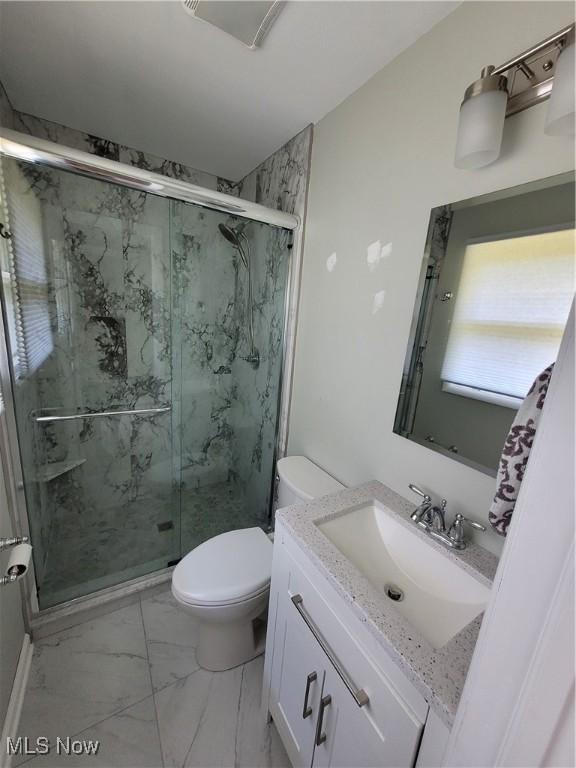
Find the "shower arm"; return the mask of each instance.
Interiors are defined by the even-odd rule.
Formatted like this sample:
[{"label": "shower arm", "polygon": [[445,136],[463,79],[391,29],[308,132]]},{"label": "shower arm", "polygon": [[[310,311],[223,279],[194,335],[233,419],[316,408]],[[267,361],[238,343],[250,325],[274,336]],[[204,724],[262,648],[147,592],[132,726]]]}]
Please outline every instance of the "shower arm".
[{"label": "shower arm", "polygon": [[255,352],[253,318],[253,306],[252,285],[251,262],[251,253],[250,244],[246,236],[243,232],[239,232],[238,234],[246,247],[245,260],[247,264],[248,282],[248,316],[250,345],[250,353],[252,356]]}]

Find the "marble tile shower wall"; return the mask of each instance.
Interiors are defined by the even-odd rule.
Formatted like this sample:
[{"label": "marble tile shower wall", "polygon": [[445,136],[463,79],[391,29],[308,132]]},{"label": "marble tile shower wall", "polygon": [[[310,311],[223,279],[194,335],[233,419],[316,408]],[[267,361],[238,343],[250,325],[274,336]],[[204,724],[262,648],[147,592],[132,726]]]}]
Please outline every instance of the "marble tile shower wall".
[{"label": "marble tile shower wall", "polygon": [[234,438],[232,463],[246,503],[261,524],[266,525],[272,484],[278,418],[285,317],[284,313],[289,261],[289,243],[292,233],[251,223],[244,229],[252,247],[253,319],[255,345],[260,355],[260,364],[256,369],[243,359],[249,350],[249,340],[245,273],[241,273],[239,289],[240,300],[237,305],[240,353],[231,364],[237,392],[233,405]]},{"label": "marble tile shower wall", "polygon": [[238,269],[235,252],[218,230],[218,223],[225,221],[225,215],[177,202],[173,205],[173,264],[176,289],[173,320],[175,385],[180,390],[175,397],[175,434],[181,442],[174,452],[180,454],[182,491],[193,491],[202,486],[226,483],[231,479],[232,443],[235,429],[231,419],[232,404],[237,395],[237,386],[232,375],[232,365],[238,350],[239,331],[235,309],[238,299]]},{"label": "marble tile shower wall", "polygon": [[167,176],[230,194],[237,194],[237,184],[221,177],[163,158],[96,136],[34,116],[13,110],[12,128],[17,131],[107,158]]},{"label": "marble tile shower wall", "polygon": [[[257,508],[261,518],[265,518],[270,497],[263,499],[260,489],[272,478],[277,432],[282,446],[286,432],[290,391],[284,382],[283,407],[278,415],[280,376],[286,319],[286,352],[284,363],[285,379],[289,379],[295,333],[300,263],[302,252],[301,229],[293,241],[288,233],[272,228],[262,228],[250,223],[246,231],[258,256],[255,267],[254,306],[255,335],[263,358],[257,371],[237,360],[234,369],[239,394],[235,406],[238,439],[234,443],[234,464],[243,483],[248,504]],[[239,192],[242,197],[266,206],[294,213],[304,220],[312,138],[312,129],[310,125],[271,156],[242,181]],[[288,279],[292,298],[289,315],[285,318],[285,292]],[[291,244],[291,274],[288,274],[288,260],[282,256]],[[246,349],[246,324],[240,324],[243,345]]]}]

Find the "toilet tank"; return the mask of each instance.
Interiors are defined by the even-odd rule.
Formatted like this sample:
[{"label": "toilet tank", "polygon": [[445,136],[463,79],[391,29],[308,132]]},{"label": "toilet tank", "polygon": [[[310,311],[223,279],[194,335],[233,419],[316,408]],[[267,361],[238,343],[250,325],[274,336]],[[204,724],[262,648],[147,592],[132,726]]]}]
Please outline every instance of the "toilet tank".
[{"label": "toilet tank", "polygon": [[289,456],[281,459],[277,462],[277,473],[279,478],[277,508],[279,509],[290,505],[300,503],[344,489],[344,486],[304,456]]}]

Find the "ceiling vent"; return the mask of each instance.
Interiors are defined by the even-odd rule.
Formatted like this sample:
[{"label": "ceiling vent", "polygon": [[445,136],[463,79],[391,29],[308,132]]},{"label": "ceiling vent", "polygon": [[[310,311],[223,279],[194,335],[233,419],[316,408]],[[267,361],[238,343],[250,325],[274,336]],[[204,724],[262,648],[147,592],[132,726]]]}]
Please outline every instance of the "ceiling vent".
[{"label": "ceiling vent", "polygon": [[285,4],[285,0],[270,2],[241,0],[183,0],[184,9],[192,15],[217,27],[252,49],[261,46],[263,40]]}]

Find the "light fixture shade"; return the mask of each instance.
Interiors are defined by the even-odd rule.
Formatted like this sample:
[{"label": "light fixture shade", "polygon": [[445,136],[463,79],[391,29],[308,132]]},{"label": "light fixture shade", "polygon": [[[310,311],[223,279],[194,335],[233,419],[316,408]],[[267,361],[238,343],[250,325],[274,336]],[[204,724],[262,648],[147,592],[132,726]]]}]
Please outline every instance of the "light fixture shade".
[{"label": "light fixture shade", "polygon": [[549,135],[575,135],[575,72],[576,62],[574,41],[563,49],[558,58],[556,63],[553,86],[548,106],[545,127],[545,133]]},{"label": "light fixture shade", "polygon": [[496,89],[482,92],[465,99],[461,106],[455,157],[455,167],[463,169],[472,169],[481,167],[493,162],[498,158],[500,151],[508,96],[505,90]]}]

